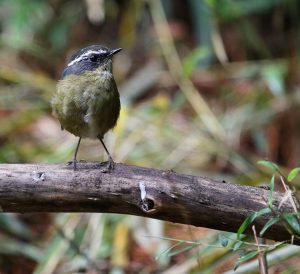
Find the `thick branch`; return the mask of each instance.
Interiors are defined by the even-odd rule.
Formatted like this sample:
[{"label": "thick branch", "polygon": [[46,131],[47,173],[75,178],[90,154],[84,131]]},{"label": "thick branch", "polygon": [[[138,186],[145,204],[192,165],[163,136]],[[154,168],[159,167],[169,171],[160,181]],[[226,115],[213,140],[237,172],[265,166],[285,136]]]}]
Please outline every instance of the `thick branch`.
[{"label": "thick branch", "polygon": [[[247,216],[254,212],[266,207],[269,191],[261,188],[236,185],[205,178],[180,174],[170,171],[164,171],[121,164],[116,164],[115,170],[111,173],[102,173],[100,164],[90,163],[79,163],[77,171],[73,171],[72,166],[56,165],[12,164],[0,164],[0,205],[3,212],[105,212],[135,215],[153,218],[173,222],[193,225],[228,231],[235,232]],[[278,223],[271,227],[264,236],[278,241],[287,240],[291,238],[282,224]],[[256,229],[258,232],[270,217],[264,216],[255,220]],[[274,211],[284,196],[279,193],[274,193]],[[280,209],[284,212],[292,212],[290,205],[286,204]]]}]

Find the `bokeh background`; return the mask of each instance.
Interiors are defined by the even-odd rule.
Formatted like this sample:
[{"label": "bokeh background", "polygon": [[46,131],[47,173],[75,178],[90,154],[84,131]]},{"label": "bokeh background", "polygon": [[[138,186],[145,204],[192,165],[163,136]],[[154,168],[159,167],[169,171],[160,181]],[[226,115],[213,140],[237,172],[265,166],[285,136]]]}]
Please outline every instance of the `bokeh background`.
[{"label": "bokeh background", "polygon": [[[61,130],[58,122],[51,114],[50,100],[67,59],[76,50],[89,44],[102,44],[111,48],[122,47],[123,51],[114,58],[114,74],[122,98],[122,113],[116,128],[105,136],[106,143],[116,162],[173,170],[189,174],[202,175],[241,184],[257,185],[269,183],[270,173],[257,165],[257,160],[268,159],[278,164],[284,172],[299,165],[300,153],[299,103],[300,99],[299,64],[300,20],[300,2],[296,0],[126,0],[51,0],[47,1],[27,0],[0,0],[0,163],[64,163],[72,159],[77,140],[69,133]],[[232,269],[242,250],[233,251],[220,245],[220,232],[207,229],[173,224],[130,216],[106,214],[0,214],[0,273],[223,273]],[[281,255],[270,265],[270,273],[296,273],[300,271],[299,250],[283,246]],[[104,161],[107,157],[98,141],[83,140],[78,157],[89,161]],[[234,238],[234,234],[222,233],[228,238]],[[258,269],[248,265],[253,274]],[[174,239],[182,240],[179,245]]]}]

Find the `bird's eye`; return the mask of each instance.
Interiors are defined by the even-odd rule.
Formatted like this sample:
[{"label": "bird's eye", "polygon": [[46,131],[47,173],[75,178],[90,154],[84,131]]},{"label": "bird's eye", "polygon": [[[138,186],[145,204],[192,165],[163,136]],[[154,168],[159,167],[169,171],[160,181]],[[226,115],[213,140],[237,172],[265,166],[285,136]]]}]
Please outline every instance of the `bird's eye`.
[{"label": "bird's eye", "polygon": [[97,55],[93,55],[88,59],[92,62],[96,62],[98,58]]}]

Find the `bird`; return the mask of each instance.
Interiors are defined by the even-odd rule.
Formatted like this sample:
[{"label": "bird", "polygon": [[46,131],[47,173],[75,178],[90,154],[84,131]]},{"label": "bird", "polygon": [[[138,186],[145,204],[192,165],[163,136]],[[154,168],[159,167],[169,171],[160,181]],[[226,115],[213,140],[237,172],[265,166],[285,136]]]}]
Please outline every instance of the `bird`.
[{"label": "bird", "polygon": [[62,129],[66,130],[79,138],[75,151],[72,163],[75,171],[77,168],[77,155],[80,144],[82,138],[98,139],[101,143],[108,157],[108,162],[104,172],[111,172],[114,168],[115,164],[103,140],[104,134],[116,125],[120,112],[121,105],[118,89],[113,74],[113,67],[112,62],[113,56],[122,50],[122,48],[110,49],[101,45],[92,45],[81,49],[72,55],[62,73],[61,77],[57,83],[56,90],[51,101],[54,116],[58,118]]}]

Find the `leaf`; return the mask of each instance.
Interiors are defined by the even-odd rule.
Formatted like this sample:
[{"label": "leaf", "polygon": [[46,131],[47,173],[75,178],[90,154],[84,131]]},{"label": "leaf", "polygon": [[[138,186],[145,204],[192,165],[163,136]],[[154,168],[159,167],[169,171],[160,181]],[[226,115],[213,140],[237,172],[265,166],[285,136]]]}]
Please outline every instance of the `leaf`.
[{"label": "leaf", "polygon": [[226,247],[227,246],[229,241],[224,234],[220,233],[218,236],[219,243],[224,247]]},{"label": "leaf", "polygon": [[275,176],[273,175],[271,179],[270,186],[270,188],[268,200],[268,204],[269,208],[272,208],[273,199],[274,185],[275,180]]},{"label": "leaf", "polygon": [[236,250],[240,249],[240,247],[245,243],[242,241],[238,241],[234,244],[233,251],[238,251]]},{"label": "leaf", "polygon": [[257,217],[259,217],[263,215],[267,214],[271,212],[271,209],[269,208],[264,208],[256,212],[257,214],[256,218]]},{"label": "leaf", "polygon": [[241,234],[247,229],[247,228],[256,218],[269,213],[271,212],[271,209],[269,207],[261,209],[257,212],[255,212],[246,218],[242,224],[239,228],[237,234],[237,239],[240,239]]},{"label": "leaf", "polygon": [[190,77],[199,65],[199,63],[207,58],[211,55],[211,51],[206,47],[199,47],[192,51],[192,53],[190,53],[188,57],[186,57],[183,63],[183,71],[185,75],[185,76]]},{"label": "leaf", "polygon": [[240,265],[240,264],[256,256],[257,256],[258,252],[257,250],[252,250],[254,251],[250,251],[244,255],[239,258],[236,263],[234,267],[234,272]]},{"label": "leaf", "polygon": [[42,259],[43,255],[43,253],[42,249],[40,249],[29,243],[27,243],[23,241],[15,239],[11,236],[1,235],[0,238],[1,245],[0,246],[0,252],[1,256],[5,255],[12,256],[20,256],[25,257],[37,262]]},{"label": "leaf", "polygon": [[249,216],[244,220],[244,221],[239,228],[237,232],[237,239],[240,239],[241,234],[244,232],[251,223],[253,220],[253,218],[254,214],[253,214]]},{"label": "leaf", "polygon": [[19,220],[15,214],[1,214],[0,217],[0,228],[6,231],[10,234],[14,234],[22,238],[23,239],[30,239],[31,236],[32,238],[32,234],[30,230]]},{"label": "leaf", "polygon": [[259,234],[261,238],[262,237],[266,230],[279,221],[280,221],[280,217],[274,217],[276,218],[271,218],[264,226],[260,232]]},{"label": "leaf", "polygon": [[172,252],[170,252],[166,255],[169,257],[175,256],[176,255],[187,251],[191,249],[196,247],[196,245],[189,245],[187,246],[186,246],[182,248]]},{"label": "leaf", "polygon": [[171,251],[173,249],[185,243],[183,242],[178,242],[173,245],[169,247],[160,253],[155,257],[155,261],[156,260],[160,259],[158,258],[164,255],[168,255]]},{"label": "leaf", "polygon": [[288,181],[291,182],[292,182],[293,179],[297,176],[300,171],[300,167],[299,167],[292,169],[288,175]]},{"label": "leaf", "polygon": [[257,162],[258,164],[263,166],[271,170],[276,172],[279,171],[279,166],[276,164],[272,162],[265,160],[261,160]]},{"label": "leaf", "polygon": [[287,221],[287,222],[293,230],[295,232],[299,234],[300,234],[300,228],[297,218],[293,215],[295,214],[289,213],[287,213],[282,215],[283,219]]}]

